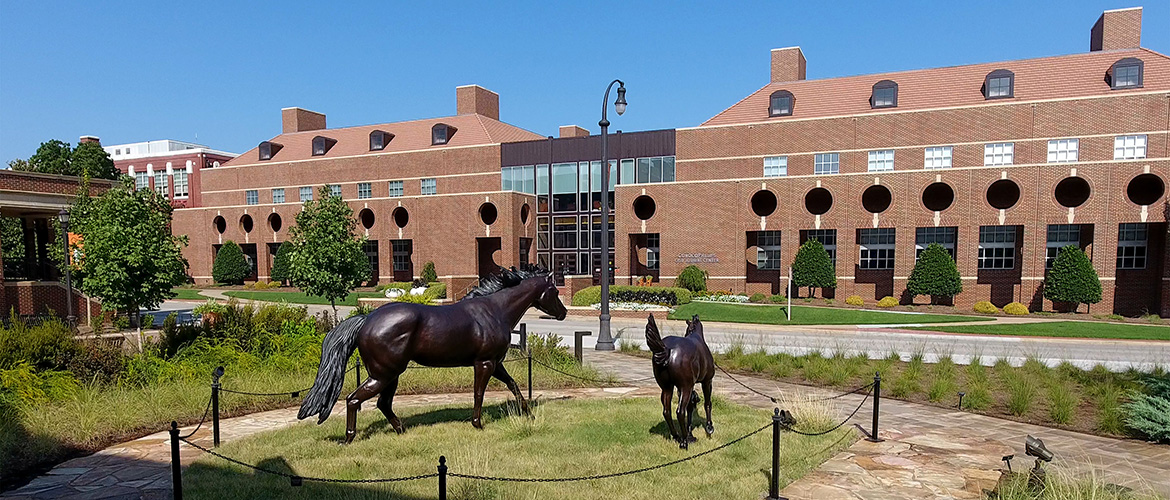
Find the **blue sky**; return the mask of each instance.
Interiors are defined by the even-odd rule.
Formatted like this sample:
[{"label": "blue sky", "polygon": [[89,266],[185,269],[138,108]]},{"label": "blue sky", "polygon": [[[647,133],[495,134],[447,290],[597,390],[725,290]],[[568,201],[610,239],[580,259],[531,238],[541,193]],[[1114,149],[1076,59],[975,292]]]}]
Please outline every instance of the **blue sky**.
[{"label": "blue sky", "polygon": [[[455,86],[475,83],[501,93],[501,119],[543,135],[553,135],[560,124],[579,124],[596,133],[602,91],[612,77],[627,81],[629,111],[613,120],[615,129],[639,130],[697,125],[769,81],[769,48],[800,45],[807,57],[809,79],[1084,52],[1088,50],[1089,29],[1103,10],[1135,6],[1141,3],[1072,0],[1016,6],[1016,2],[539,2],[366,2],[72,2],[0,0],[0,162],[30,156],[41,142],[55,137],[75,144],[80,134],[98,135],[106,145],[166,138],[194,141],[239,153],[280,132],[279,108],[298,106],[326,113],[331,127],[398,121],[455,114]],[[1142,46],[1170,53],[1170,2],[1144,4]]]}]

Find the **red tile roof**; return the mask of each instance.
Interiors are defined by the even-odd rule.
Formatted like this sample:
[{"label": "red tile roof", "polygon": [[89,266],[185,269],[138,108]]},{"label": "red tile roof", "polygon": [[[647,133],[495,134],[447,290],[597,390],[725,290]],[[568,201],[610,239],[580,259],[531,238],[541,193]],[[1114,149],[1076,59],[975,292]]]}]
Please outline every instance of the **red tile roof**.
[{"label": "red tile roof", "polygon": [[[1090,96],[1111,93],[1170,90],[1170,58],[1154,51],[1141,48],[1084,53],[1032,59],[814,80],[803,80],[768,84],[700,125],[711,126],[896,111],[1007,102]],[[1143,89],[1111,90],[1104,76],[1115,61],[1127,57],[1135,57],[1144,61],[1144,85]],[[1007,69],[1015,74],[1014,98],[986,100],[981,91],[986,75],[995,69]],[[873,84],[886,79],[898,82],[897,108],[871,109],[869,102]],[[769,117],[770,94],[778,90],[786,90],[794,94],[795,106],[792,116]]]},{"label": "red tile roof", "polygon": [[[436,118],[371,125],[288,133],[279,135],[268,141],[283,146],[270,160],[259,161],[258,145],[223,165],[234,166],[261,163],[301,160],[315,158],[332,158],[344,156],[437,149],[539,139],[545,137],[476,113]],[[431,145],[432,127],[440,122],[453,127],[457,130],[444,145]],[[381,151],[369,151],[369,134],[376,129],[395,135]],[[312,138],[322,136],[338,141],[322,156],[313,157],[312,152]]]}]

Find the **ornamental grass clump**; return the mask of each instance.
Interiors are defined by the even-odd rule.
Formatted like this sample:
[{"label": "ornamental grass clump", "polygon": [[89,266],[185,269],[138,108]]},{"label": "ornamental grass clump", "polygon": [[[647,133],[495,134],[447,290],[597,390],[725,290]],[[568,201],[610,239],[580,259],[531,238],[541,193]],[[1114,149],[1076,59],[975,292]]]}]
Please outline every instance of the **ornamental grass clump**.
[{"label": "ornamental grass clump", "polygon": [[1004,382],[1008,391],[1007,406],[1008,410],[1012,415],[1019,416],[1024,416],[1033,406],[1038,390],[1038,383],[1035,378],[1021,373],[1013,373],[1005,377]]},{"label": "ornamental grass clump", "polygon": [[1049,387],[1047,396],[1048,398],[1049,416],[1052,421],[1058,424],[1067,424],[1071,423],[1076,415],[1076,411],[1080,402],[1072,384],[1067,381],[1062,380],[1053,382]]}]

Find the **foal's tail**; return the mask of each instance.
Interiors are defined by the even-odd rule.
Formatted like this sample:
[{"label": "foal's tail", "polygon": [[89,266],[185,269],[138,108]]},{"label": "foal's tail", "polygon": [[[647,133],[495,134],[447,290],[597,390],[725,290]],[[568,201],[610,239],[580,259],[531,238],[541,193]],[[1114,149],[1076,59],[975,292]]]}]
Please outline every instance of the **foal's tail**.
[{"label": "foal's tail", "polygon": [[342,388],[346,371],[347,360],[356,348],[358,331],[366,319],[366,315],[356,315],[343,321],[327,334],[323,342],[321,361],[316,379],[298,413],[298,419],[304,419],[312,415],[319,415],[318,424],[323,423],[329,416]]},{"label": "foal's tail", "polygon": [[646,328],[646,338],[647,346],[653,354],[652,358],[653,364],[666,367],[669,356],[669,350],[661,338],[657,325],[652,314],[648,318],[648,322]]}]

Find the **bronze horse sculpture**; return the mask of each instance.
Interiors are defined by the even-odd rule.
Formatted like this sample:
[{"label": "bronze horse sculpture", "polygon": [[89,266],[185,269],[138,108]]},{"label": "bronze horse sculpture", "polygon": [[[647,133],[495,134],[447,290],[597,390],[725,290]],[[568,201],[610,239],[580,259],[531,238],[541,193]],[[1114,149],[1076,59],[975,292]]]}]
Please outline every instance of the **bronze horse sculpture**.
[{"label": "bronze horse sculpture", "polygon": [[542,269],[526,266],[518,270],[501,269],[497,274],[481,279],[481,284],[453,305],[435,306],[410,303],[392,303],[381,306],[369,314],[350,317],[336,326],[323,340],[321,361],[315,382],[297,414],[300,420],[316,414],[320,425],[328,418],[342,388],[348,358],[356,348],[369,376],[346,400],[347,420],[345,443],[351,443],[356,433],[356,414],[362,402],[379,395],[377,405],[397,433],[405,432],[404,426],[392,410],[392,402],[401,375],[412,361],[424,366],[439,367],[471,366],[474,370],[474,408],[472,425],[482,429],[481,415],[484,392],[490,378],[494,377],[504,383],[515,396],[524,414],[530,412],[517,384],[502,364],[511,343],[511,332],[528,308],[533,307],[562,321],[567,311],[560,298],[552,275]]},{"label": "bronze horse sculpture", "polygon": [[[652,361],[654,377],[662,390],[661,397],[664,418],[672,436],[679,444],[680,448],[686,449],[689,443],[695,441],[692,431],[693,414],[699,402],[699,397],[694,390],[696,384],[701,384],[703,392],[703,402],[706,415],[705,432],[709,438],[714,431],[711,415],[712,406],[711,395],[715,367],[712,355],[705,341],[702,324],[697,314],[688,322],[685,337],[671,336],[662,339],[652,313],[646,327],[646,343],[653,354]],[[671,403],[676,386],[680,392],[677,413],[679,430],[676,434],[671,415]]]}]

